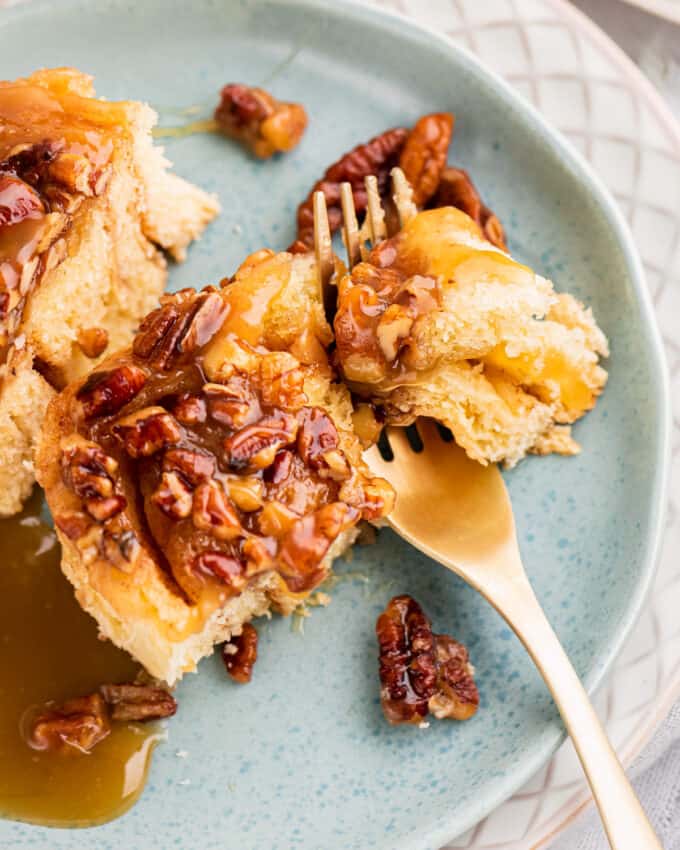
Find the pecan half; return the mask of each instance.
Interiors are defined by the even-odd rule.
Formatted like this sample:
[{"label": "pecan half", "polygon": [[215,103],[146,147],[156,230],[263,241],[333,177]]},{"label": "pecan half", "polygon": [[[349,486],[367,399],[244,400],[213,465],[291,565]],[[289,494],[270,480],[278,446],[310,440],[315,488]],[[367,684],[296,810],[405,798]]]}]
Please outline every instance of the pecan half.
[{"label": "pecan half", "polygon": [[279,101],[263,89],[239,84],[227,84],[221,91],[219,104],[215,112],[215,119],[220,129],[224,134],[241,142],[258,158],[268,158],[278,152],[285,152],[294,148],[299,142],[307,126],[307,116],[303,106],[296,103],[288,103]]},{"label": "pecan half", "polygon": [[164,718],[174,715],[177,709],[176,699],[164,688],[147,685],[133,684],[125,684],[112,684],[102,685],[100,689],[103,698],[110,707],[111,719],[115,721],[149,721]]},{"label": "pecan half", "polygon": [[133,458],[147,457],[163,449],[178,443],[182,436],[182,430],[172,415],[163,408],[158,406],[144,408],[122,419],[113,426],[113,432],[120,438],[127,453]]},{"label": "pecan half", "polygon": [[238,683],[245,684],[251,681],[253,667],[257,659],[258,635],[256,628],[250,622],[243,625],[241,634],[233,637],[223,645],[222,655],[225,667],[232,679]]},{"label": "pecan half", "polygon": [[224,445],[227,462],[232,469],[262,469],[271,465],[279,449],[292,443],[295,439],[298,428],[298,421],[292,416],[280,411],[273,415],[263,417],[253,424],[243,428],[225,440]]},{"label": "pecan half", "polygon": [[437,669],[437,683],[436,690],[429,701],[429,710],[437,719],[448,718],[459,720],[469,719],[477,711],[479,704],[479,693],[473,677],[473,670],[466,647],[447,635],[435,635],[435,657]]},{"label": "pecan half", "polygon": [[309,246],[313,246],[313,196],[316,191],[323,191],[328,209],[329,225],[332,233],[340,227],[342,220],[340,201],[340,184],[346,181],[351,183],[355,207],[358,214],[365,211],[367,203],[364,181],[367,176],[376,175],[381,195],[386,192],[390,170],[398,163],[400,154],[409,133],[406,128],[393,128],[373,138],[367,143],[356,146],[328,168],[321,179],[315,183],[306,199],[298,206],[297,217],[297,241]]},{"label": "pecan half", "polygon": [[490,208],[485,205],[479,193],[467,172],[462,169],[452,167],[448,167],[443,172],[436,192],[429,205],[433,207],[453,206],[463,211],[478,224],[485,236],[490,242],[503,250],[507,252],[507,247],[504,230],[500,221]]},{"label": "pecan half", "polygon": [[92,373],[77,392],[76,397],[81,403],[84,415],[88,419],[117,413],[138,394],[146,382],[146,373],[136,365],[126,364],[109,371],[97,371]]},{"label": "pecan half", "polygon": [[421,117],[412,129],[400,154],[399,164],[413,189],[413,200],[417,206],[422,206],[430,199],[437,189],[445,165],[453,128],[454,118],[451,113],[434,113]]},{"label": "pecan half", "polygon": [[226,316],[227,308],[226,303],[216,290],[209,287],[200,292],[190,289],[183,290],[170,296],[162,296],[160,307],[151,313],[143,320],[133,343],[133,352],[140,359],[151,362],[163,370],[169,370],[177,358],[184,354],[189,354],[206,345],[220,328]]},{"label": "pecan half", "polygon": [[433,634],[430,622],[418,603],[409,595],[393,597],[376,622],[376,633],[379,645],[379,672],[381,684],[381,703],[385,717],[391,724],[410,723],[420,724],[430,711],[436,718],[468,719],[478,710],[479,698],[466,648],[449,636]]},{"label": "pecan half", "polygon": [[92,750],[94,746],[109,735],[111,729],[108,710],[105,701],[100,694],[95,693],[87,696],[73,698],[59,705],[50,705],[34,719],[26,741],[33,749],[66,752],[77,752],[86,753]]},{"label": "pecan half", "polygon": [[421,723],[428,712],[428,701],[435,692],[436,684],[436,670],[434,652],[434,640],[430,623],[417,602],[407,595],[393,598],[377,620],[376,629],[380,654],[379,672],[381,684],[381,703],[386,719],[391,723]]}]

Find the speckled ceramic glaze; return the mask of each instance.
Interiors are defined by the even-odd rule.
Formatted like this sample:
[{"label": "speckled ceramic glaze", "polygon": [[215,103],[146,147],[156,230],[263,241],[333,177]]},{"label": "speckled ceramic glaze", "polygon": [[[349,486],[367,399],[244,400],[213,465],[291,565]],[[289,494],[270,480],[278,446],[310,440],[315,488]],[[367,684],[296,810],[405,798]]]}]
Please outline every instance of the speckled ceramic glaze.
[{"label": "speckled ceramic glaze", "polygon": [[[280,97],[305,101],[311,126],[299,148],[283,160],[255,163],[224,138],[202,135],[170,140],[166,150],[179,172],[220,195],[224,213],[171,277],[172,288],[214,282],[232,271],[245,254],[264,245],[282,249],[293,237],[294,208],[316,178],[339,153],[391,125],[411,122],[424,111],[450,108],[458,117],[451,159],[467,168],[507,228],[513,253],[592,305],[612,344],[609,385],[597,408],[575,429],[584,451],[578,458],[531,458],[508,475],[523,555],[534,586],[577,668],[591,687],[598,684],[632,623],[651,575],[660,522],[667,436],[667,398],[662,359],[637,260],[619,214],[582,162],[513,92],[453,46],[394,17],[345,3],[140,0],[60,0],[0,12],[3,77],[28,73],[37,65],[73,64],[95,75],[99,94],[148,100],[169,125],[188,120],[181,110],[198,104],[207,116],[221,84],[231,80],[265,85]],[[301,635],[287,619],[262,624],[260,657],[253,683],[243,688],[228,682],[217,659],[208,660],[178,688],[180,709],[154,759],[148,786],[137,807],[114,823],[75,832],[0,822],[0,847],[40,850],[146,850],[357,849],[433,850],[477,821],[527,779],[548,757],[562,738],[562,726],[540,678],[505,624],[472,590],[390,534],[382,531],[377,545],[355,551],[352,563],[340,563],[331,608],[314,610]],[[437,630],[451,632],[469,645],[483,700],[478,716],[464,724],[434,723],[428,730],[389,728],[382,719],[377,694],[374,619],[391,594],[408,591],[430,612]]]}]

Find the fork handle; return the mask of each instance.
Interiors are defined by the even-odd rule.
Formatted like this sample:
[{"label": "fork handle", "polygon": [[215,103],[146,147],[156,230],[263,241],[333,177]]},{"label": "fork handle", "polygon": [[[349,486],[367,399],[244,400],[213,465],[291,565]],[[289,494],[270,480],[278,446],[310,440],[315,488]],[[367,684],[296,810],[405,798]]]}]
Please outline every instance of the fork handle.
[{"label": "fork handle", "polygon": [[577,674],[544,613],[527,579],[516,575],[510,583],[487,597],[508,622],[525,646],[550,689],[577,752],[599,811],[612,850],[662,850],[662,846],[651,825],[613,749]]}]

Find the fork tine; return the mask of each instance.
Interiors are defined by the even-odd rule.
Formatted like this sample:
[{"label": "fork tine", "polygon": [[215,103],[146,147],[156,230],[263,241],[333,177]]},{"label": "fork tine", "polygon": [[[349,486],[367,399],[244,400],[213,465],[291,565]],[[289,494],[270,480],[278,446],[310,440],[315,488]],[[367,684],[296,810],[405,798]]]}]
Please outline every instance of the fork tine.
[{"label": "fork tine", "polygon": [[320,292],[322,298],[325,289],[334,271],[331,236],[330,231],[325,197],[322,191],[316,191],[313,197],[314,243]]},{"label": "fork tine", "polygon": [[411,453],[412,451],[405,429],[401,427],[396,427],[392,426],[385,429],[385,434],[394,455],[394,459],[397,460],[400,454]]},{"label": "fork tine", "polygon": [[343,236],[348,258],[348,265],[350,271],[361,259],[360,235],[356,215],[351,184],[344,181],[341,185],[341,203],[343,218]]},{"label": "fork tine", "polygon": [[385,223],[385,214],[382,205],[379,192],[377,178],[373,175],[365,177],[365,184],[367,196],[367,214],[366,219],[368,222],[370,230],[370,239],[373,247],[383,240],[387,237],[387,231]]},{"label": "fork tine", "polygon": [[441,448],[444,443],[439,430],[435,421],[431,419],[419,417],[415,424],[425,449],[429,446],[436,444]]},{"label": "fork tine", "polygon": [[417,208],[413,200],[413,190],[402,169],[398,167],[394,167],[391,172],[393,199],[398,212],[400,227],[404,227],[408,222],[412,218],[417,214]]}]

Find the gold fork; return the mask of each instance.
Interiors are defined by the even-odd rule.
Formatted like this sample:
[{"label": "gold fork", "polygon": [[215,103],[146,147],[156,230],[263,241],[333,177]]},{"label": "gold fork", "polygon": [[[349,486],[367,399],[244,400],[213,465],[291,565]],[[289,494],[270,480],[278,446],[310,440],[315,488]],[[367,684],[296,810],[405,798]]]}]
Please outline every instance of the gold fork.
[{"label": "gold fork", "polygon": [[[416,424],[423,448],[416,454],[403,428],[388,428],[385,433],[394,458],[387,460],[375,445],[364,456],[372,472],[389,480],[397,494],[396,507],[387,520],[394,530],[412,545],[463,578],[490,602],[514,630],[535,662],[551,692],[579,756],[601,816],[611,847],[615,850],[661,850],[661,846],[633,790],[578,677],[535,596],[522,565],[511,504],[502,476],[495,465],[485,467],[469,459],[454,442],[445,442],[435,422],[421,419]],[[366,254],[366,243],[375,244],[386,237],[385,220],[375,176],[366,179],[368,210],[361,230],[358,226],[350,184],[342,184],[343,235],[350,269]],[[321,288],[327,288],[334,267],[325,201],[322,191],[314,195],[315,248]],[[393,197],[402,227],[416,212],[409,185],[400,169],[392,170]]]}]

